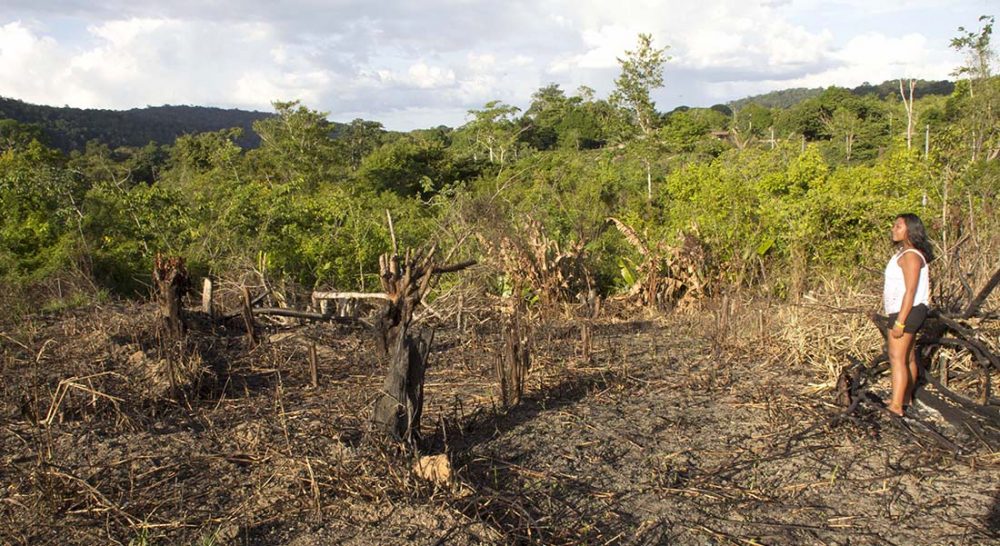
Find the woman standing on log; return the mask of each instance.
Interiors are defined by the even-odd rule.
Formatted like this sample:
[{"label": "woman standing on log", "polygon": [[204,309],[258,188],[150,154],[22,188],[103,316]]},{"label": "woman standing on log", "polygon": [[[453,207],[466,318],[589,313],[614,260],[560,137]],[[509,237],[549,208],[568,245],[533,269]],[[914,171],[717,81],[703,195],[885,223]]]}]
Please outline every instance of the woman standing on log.
[{"label": "woman standing on log", "polygon": [[918,373],[914,348],[916,332],[920,329],[928,313],[929,289],[928,263],[934,259],[923,223],[916,215],[907,213],[898,216],[892,226],[891,235],[898,250],[890,259],[885,269],[883,304],[889,319],[888,352],[891,369],[892,394],[888,409],[897,416],[903,416],[906,408],[910,403]]}]

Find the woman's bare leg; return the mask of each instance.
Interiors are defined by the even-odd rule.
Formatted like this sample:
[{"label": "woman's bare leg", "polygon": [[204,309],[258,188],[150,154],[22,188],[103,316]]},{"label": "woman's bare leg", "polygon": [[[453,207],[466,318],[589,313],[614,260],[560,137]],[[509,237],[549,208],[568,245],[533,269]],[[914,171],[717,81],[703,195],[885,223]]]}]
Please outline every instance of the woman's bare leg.
[{"label": "woman's bare leg", "polygon": [[911,404],[918,378],[918,374],[919,372],[917,364],[915,346],[915,336],[911,336],[911,340],[908,353],[908,367],[909,377],[908,386],[904,400],[904,406],[907,406]]},{"label": "woman's bare leg", "polygon": [[890,335],[888,342],[888,353],[891,369],[891,397],[888,409],[898,415],[903,415],[903,409],[910,386],[909,352],[913,342],[913,334],[904,333],[901,338],[895,338]]}]

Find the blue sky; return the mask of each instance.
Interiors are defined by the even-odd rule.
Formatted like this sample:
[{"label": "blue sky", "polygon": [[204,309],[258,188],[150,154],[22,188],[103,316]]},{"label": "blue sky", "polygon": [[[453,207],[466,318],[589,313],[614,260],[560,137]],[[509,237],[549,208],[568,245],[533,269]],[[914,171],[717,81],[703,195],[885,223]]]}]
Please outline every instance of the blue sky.
[{"label": "blue sky", "polygon": [[363,116],[399,130],[464,123],[468,111],[496,98],[526,109],[533,91],[554,82],[570,93],[584,84],[606,97],[618,72],[616,57],[634,46],[638,32],[648,32],[672,57],[665,70],[666,86],[653,96],[662,111],[681,105],[706,106],[776,89],[871,83],[902,77],[946,79],[962,58],[947,46],[959,26],[979,29],[978,16],[997,12],[995,0],[702,0],[697,2],[665,0],[571,0],[484,2],[469,0],[304,0],[286,1],[187,0],[148,2],[141,0],[0,0],[0,95],[40,104],[119,109],[165,104],[188,104],[268,110],[273,100],[298,100],[340,122]]}]

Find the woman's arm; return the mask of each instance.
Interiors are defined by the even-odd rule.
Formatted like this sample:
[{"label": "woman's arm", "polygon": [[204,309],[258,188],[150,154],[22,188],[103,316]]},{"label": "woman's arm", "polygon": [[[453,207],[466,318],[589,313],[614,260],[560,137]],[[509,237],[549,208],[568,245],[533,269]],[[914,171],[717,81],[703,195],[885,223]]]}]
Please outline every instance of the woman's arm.
[{"label": "woman's arm", "polygon": [[903,272],[905,291],[901,303],[901,307],[896,319],[897,323],[892,328],[894,337],[901,337],[903,333],[903,327],[898,325],[905,324],[906,319],[913,306],[917,287],[919,280],[920,269],[922,265],[922,261],[919,256],[912,252],[906,252],[897,260]]}]

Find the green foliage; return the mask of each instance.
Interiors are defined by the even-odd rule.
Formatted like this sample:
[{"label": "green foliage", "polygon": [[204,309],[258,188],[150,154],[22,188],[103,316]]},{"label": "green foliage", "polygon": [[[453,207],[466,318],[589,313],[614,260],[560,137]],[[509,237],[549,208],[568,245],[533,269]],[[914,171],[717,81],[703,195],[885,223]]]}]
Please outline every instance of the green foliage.
[{"label": "green foliage", "polygon": [[995,20],[993,16],[982,15],[979,20],[983,25],[979,32],[969,31],[962,27],[957,28],[961,34],[951,40],[951,47],[966,55],[966,64],[956,69],[952,74],[959,77],[966,76],[971,80],[981,80],[989,78],[992,74],[992,64],[996,54],[992,51],[991,41],[993,26]]},{"label": "green foliage", "polygon": [[533,102],[525,113],[521,123],[523,130],[521,141],[538,150],[549,150],[558,147],[573,149],[593,149],[602,146],[608,139],[612,128],[610,122],[616,119],[616,113],[611,105],[606,101],[593,101],[593,89],[581,88],[575,96],[567,97],[557,84],[551,84],[532,94]]},{"label": "green foliage", "polygon": [[443,187],[458,182],[474,171],[472,165],[460,158],[455,158],[445,139],[431,135],[413,134],[400,137],[390,141],[370,153],[361,163],[356,176],[366,187],[376,191],[392,191],[402,196],[418,195],[428,197]]},{"label": "green foliage", "polygon": [[615,81],[615,89],[610,98],[612,104],[628,112],[630,122],[641,135],[648,136],[655,132],[657,118],[650,92],[664,86],[663,65],[671,58],[665,54],[666,48],[654,48],[652,35],[639,33],[637,49],[625,52],[625,57],[618,59],[622,71]]},{"label": "green foliage", "polygon": [[[33,138],[29,141],[22,139],[0,153],[0,214],[0,278],[11,280],[33,280],[43,278],[67,264],[71,257],[74,235],[71,229],[78,217],[81,188],[64,168],[59,154],[41,144]],[[20,134],[27,135],[33,133],[30,129]],[[8,125],[8,135],[15,131]]]},{"label": "green foliage", "polygon": [[23,124],[36,126],[47,137],[39,140],[64,152],[84,149],[88,141],[97,140],[114,149],[121,147],[141,147],[151,141],[167,145],[182,135],[216,131],[238,126],[243,132],[239,141],[240,146],[251,148],[259,145],[259,138],[250,130],[254,122],[271,116],[262,112],[192,106],[162,106],[120,111],[35,105],[12,99],[0,97],[0,120],[8,118]]},{"label": "green foliage", "polygon": [[347,156],[347,161],[352,169],[358,169],[363,159],[380,145],[385,135],[385,131],[381,123],[359,119],[355,119],[343,129],[338,140],[343,142]]},{"label": "green foliage", "polygon": [[721,152],[719,140],[710,133],[723,129],[727,122],[726,116],[719,111],[708,109],[685,109],[675,111],[668,115],[663,125],[658,131],[657,138],[663,145],[665,150],[670,153],[689,153],[699,151],[704,151],[714,156]]},{"label": "green foliage", "polygon": [[335,181],[344,174],[347,164],[347,156],[343,141],[333,139],[334,126],[325,118],[328,114],[308,109],[297,101],[273,103],[278,115],[254,122],[254,131],[260,136],[261,146],[248,154],[257,175],[273,183],[301,185],[303,189],[314,190],[320,183]]},{"label": "green foliage", "polygon": [[468,111],[473,119],[458,131],[456,144],[466,155],[470,155],[474,161],[487,161],[501,169],[512,160],[516,158],[520,136],[524,131],[516,117],[519,108],[495,100],[489,102],[481,109]]},{"label": "green foliage", "polygon": [[[995,203],[1000,190],[1000,79],[970,62],[964,79],[942,96],[940,82],[917,82],[916,127],[932,135],[925,158],[918,132],[911,150],[904,144],[905,111],[890,83],[849,89],[791,90],[758,100],[657,113],[649,93],[663,84],[664,49],[656,49],[648,35],[640,35],[638,48],[625,54],[614,94],[603,100],[584,87],[571,96],[554,83],[537,90],[526,112],[497,100],[471,111],[469,123],[454,130],[444,127],[402,134],[387,132],[376,122],[355,120],[345,127],[296,102],[275,103],[276,114],[259,118],[253,126],[261,146],[247,150],[240,128],[185,134],[164,147],[148,142],[129,147],[91,140],[67,155],[46,145],[46,126],[0,119],[0,282],[4,288],[42,282],[73,270],[89,274],[98,288],[119,294],[142,293],[156,252],[184,255],[194,271],[224,275],[260,262],[271,275],[309,287],[370,288],[377,286],[378,257],[391,247],[385,211],[391,211],[400,245],[455,244],[468,233],[514,233],[530,219],[562,250],[582,244],[589,273],[603,294],[624,290],[636,281],[642,256],[616,229],[608,229],[607,217],[620,218],[652,246],[677,242],[680,233],[695,233],[729,282],[766,289],[777,295],[796,295],[825,275],[854,280],[879,263],[888,223],[900,212],[912,211],[931,219],[938,211],[977,216],[979,229],[997,229]],[[991,20],[981,31],[964,35],[958,49],[986,58]],[[457,255],[480,257],[469,243]],[[929,220],[931,231],[950,227]]]}]

